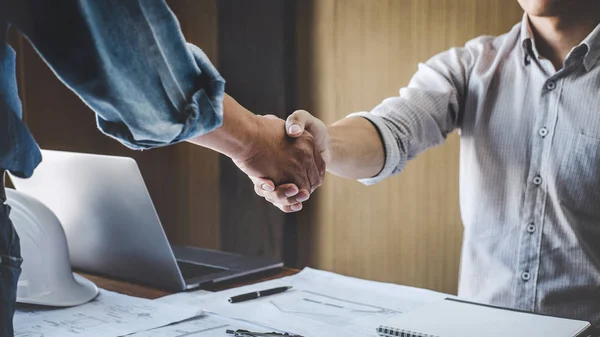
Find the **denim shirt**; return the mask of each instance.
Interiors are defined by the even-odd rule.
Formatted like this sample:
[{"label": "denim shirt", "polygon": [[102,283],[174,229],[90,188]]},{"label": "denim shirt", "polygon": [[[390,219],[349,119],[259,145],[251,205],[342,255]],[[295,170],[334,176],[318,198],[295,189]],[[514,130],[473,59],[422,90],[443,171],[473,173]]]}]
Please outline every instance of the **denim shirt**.
[{"label": "denim shirt", "polygon": [[163,0],[66,0],[56,1],[34,0],[0,0],[0,167],[22,177],[29,177],[41,159],[39,147],[22,121],[22,111],[17,89],[15,70],[15,52],[6,42],[6,32],[11,25],[30,41],[39,54],[62,82],[79,96],[96,114],[97,126],[104,133],[133,149],[146,149],[173,144],[211,131],[222,124],[222,101],[224,93],[224,80],[199,48],[185,42],[177,20]]}]

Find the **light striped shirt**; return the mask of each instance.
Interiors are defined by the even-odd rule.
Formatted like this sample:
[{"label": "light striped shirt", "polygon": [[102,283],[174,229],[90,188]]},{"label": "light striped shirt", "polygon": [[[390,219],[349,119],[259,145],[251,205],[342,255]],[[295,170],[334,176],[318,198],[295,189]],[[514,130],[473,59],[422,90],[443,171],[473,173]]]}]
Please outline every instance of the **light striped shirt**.
[{"label": "light striped shirt", "polygon": [[362,182],[372,184],[401,171],[408,161],[424,150],[443,143],[447,135],[457,128],[460,134],[460,202],[462,218],[465,227],[460,275],[459,296],[475,301],[600,323],[600,26],[569,53],[562,70],[556,72],[550,61],[539,56],[526,14],[523,21],[506,34],[496,37],[479,37],[458,48],[442,53],[422,64],[406,88],[401,88],[399,96],[386,99],[372,111],[352,115],[366,117],[377,127],[385,145],[386,157],[385,166],[379,175]]}]

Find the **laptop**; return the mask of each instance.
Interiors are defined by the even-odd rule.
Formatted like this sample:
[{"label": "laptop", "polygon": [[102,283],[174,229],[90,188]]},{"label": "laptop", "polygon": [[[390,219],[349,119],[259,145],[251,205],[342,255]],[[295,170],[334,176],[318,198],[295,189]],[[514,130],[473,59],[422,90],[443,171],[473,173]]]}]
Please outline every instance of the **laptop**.
[{"label": "laptop", "polygon": [[42,150],[43,160],[30,179],[22,179],[10,176],[16,189],[37,198],[51,209],[61,221],[66,233],[71,263],[74,268],[83,271],[112,277],[171,291],[177,291],[197,288],[268,270],[283,267],[282,262],[244,256],[195,247],[170,246],[137,164],[132,158],[57,151]]}]

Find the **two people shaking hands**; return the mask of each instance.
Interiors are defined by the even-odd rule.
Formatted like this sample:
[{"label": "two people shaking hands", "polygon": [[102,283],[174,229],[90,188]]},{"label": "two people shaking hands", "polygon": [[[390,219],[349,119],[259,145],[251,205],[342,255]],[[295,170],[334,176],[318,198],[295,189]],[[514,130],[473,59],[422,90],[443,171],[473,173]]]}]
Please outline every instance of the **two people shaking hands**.
[{"label": "two people shaking hands", "polygon": [[284,121],[272,115],[261,116],[252,114],[228,95],[224,95],[223,104],[223,121],[222,126],[207,134],[187,140],[192,143],[213,149],[228,156],[253,181],[256,193],[286,213],[299,211],[310,196],[323,182],[326,169],[339,176],[352,179],[369,178],[381,171],[384,163],[384,149],[377,130],[369,121],[361,117],[349,117],[327,127],[322,121],[303,110],[296,111]]}]

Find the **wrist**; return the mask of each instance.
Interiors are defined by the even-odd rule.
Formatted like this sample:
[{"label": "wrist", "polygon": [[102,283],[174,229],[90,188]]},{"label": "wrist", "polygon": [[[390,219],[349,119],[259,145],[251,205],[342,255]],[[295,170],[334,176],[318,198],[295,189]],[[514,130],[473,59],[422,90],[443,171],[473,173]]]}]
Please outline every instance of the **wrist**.
[{"label": "wrist", "polygon": [[248,111],[248,112],[240,123],[240,127],[238,128],[236,146],[231,148],[227,153],[223,153],[236,162],[244,162],[249,160],[255,156],[260,152],[262,147],[261,136],[262,121],[260,116],[252,113]]},{"label": "wrist", "polygon": [[250,158],[258,152],[260,140],[260,117],[247,110],[231,97],[225,94],[223,105],[223,121],[222,126],[207,134],[188,140],[195,144],[212,149],[231,158],[235,161],[244,161]]},{"label": "wrist", "polygon": [[340,165],[343,161],[344,155],[344,142],[340,135],[338,128],[335,124],[327,127],[327,131],[329,136],[327,145],[328,153],[325,159],[327,167],[327,171],[335,174],[336,170],[336,167]]}]

